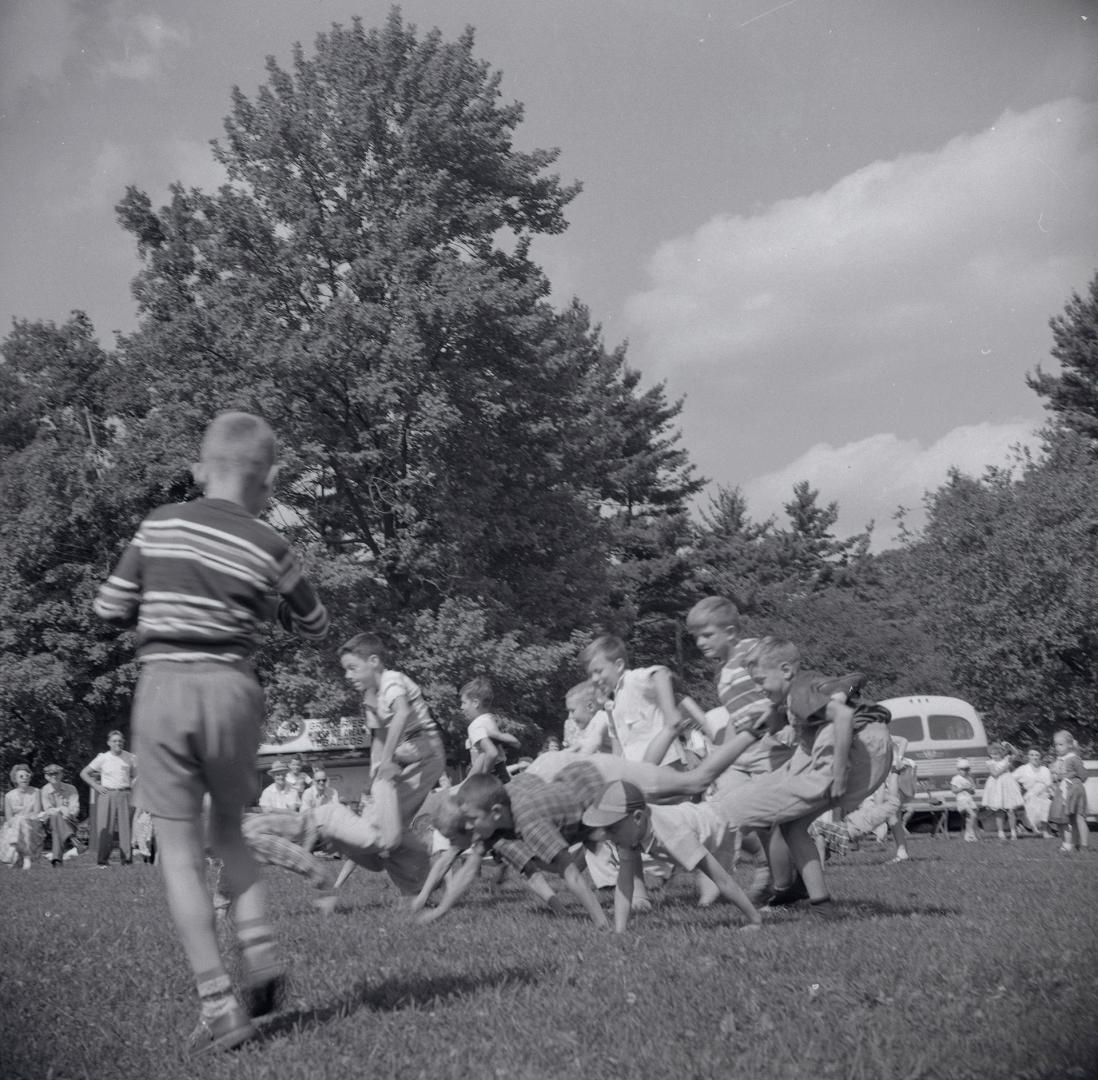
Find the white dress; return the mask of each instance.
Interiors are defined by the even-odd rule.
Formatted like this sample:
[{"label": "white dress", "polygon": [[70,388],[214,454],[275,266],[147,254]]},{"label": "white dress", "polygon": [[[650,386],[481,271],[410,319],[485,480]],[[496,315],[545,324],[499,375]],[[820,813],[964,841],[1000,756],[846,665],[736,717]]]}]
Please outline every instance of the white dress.
[{"label": "white dress", "polygon": [[1015,810],[1021,808],[1024,802],[1021,789],[1011,772],[1010,758],[1004,758],[997,760],[988,760],[989,776],[985,784],[981,803],[985,809],[998,811],[1005,810]]}]

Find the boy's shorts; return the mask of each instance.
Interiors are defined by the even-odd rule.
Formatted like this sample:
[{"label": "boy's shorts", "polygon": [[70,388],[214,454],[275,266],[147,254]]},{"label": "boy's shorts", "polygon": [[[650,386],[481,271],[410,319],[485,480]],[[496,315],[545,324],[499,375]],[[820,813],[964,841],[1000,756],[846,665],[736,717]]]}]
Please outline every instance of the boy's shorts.
[{"label": "boy's shorts", "polygon": [[142,666],[134,698],[132,717],[134,750],[138,763],[143,805],[156,817],[191,821],[201,816],[203,795],[209,791],[214,809],[223,814],[236,815],[255,799],[258,785],[256,757],[265,716],[263,693],[250,664],[209,661],[150,661]]},{"label": "boy's shorts", "polygon": [[810,750],[798,745],[789,761],[774,772],[760,775],[726,795],[712,800],[730,827],[760,828],[816,816],[833,806],[852,811],[886,779],[891,767],[892,747],[887,724],[870,723],[854,732],[849,752],[846,790],[839,801],[831,798],[832,768],[834,749],[834,726],[828,723],[817,731]]},{"label": "boy's shorts", "polygon": [[650,806],[652,833],[662,849],[680,866],[687,870],[694,870],[708,854],[715,853],[723,841],[727,832],[724,820],[708,802],[697,803],[685,802],[679,804]]}]

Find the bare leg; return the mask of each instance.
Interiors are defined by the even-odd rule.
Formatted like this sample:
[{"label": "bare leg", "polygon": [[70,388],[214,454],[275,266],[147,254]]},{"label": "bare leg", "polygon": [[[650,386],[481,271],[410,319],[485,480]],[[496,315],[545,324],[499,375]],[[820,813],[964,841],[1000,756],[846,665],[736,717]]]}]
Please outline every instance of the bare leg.
[{"label": "bare leg", "polygon": [[809,822],[803,819],[782,824],[780,828],[788,847],[793,863],[803,880],[810,900],[816,902],[826,901],[829,897],[824,877],[823,867],[818,857],[815,842],[808,832]]}]

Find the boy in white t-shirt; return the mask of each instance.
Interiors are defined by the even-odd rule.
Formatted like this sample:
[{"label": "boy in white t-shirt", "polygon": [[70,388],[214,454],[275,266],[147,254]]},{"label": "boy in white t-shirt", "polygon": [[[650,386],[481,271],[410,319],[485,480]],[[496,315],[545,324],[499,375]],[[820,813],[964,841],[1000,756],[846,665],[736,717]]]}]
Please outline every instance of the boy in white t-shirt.
[{"label": "boy in white t-shirt", "polygon": [[479,676],[466,683],[460,690],[460,710],[469,723],[466,744],[470,753],[471,763],[470,774],[489,773],[496,775],[504,784],[511,779],[506,764],[506,753],[499,744],[517,747],[520,741],[514,736],[500,730],[496,716],[490,712],[494,697],[493,684],[485,677]]}]

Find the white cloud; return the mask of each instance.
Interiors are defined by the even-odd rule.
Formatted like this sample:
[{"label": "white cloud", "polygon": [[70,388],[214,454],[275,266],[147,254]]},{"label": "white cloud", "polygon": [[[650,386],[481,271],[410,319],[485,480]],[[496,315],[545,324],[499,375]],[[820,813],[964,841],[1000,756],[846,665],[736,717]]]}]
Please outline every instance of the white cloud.
[{"label": "white cloud", "polygon": [[185,28],[168,22],[158,15],[135,10],[135,5],[128,0],[115,0],[107,10],[112,36],[117,42],[113,55],[104,56],[96,71],[100,76],[145,81],[159,76],[173,46],[189,44],[189,34]]},{"label": "white cloud", "polygon": [[0,108],[14,109],[24,92],[49,93],[53,87],[70,84],[85,72],[104,82],[113,79],[146,81],[160,76],[174,49],[190,44],[189,30],[181,23],[175,23],[145,9],[141,0],[95,0],[91,4],[75,0],[26,0],[22,3],[8,4],[0,14]]},{"label": "white cloud", "polygon": [[[1093,194],[1098,188],[1098,105],[1063,100],[1020,114],[1007,113],[987,131],[955,138],[938,150],[866,165],[825,191],[779,202],[752,216],[722,215],[657,250],[649,265],[652,288],[628,301],[628,315],[641,334],[637,345],[663,366],[707,366],[748,375],[782,358],[784,369],[807,367],[832,377],[836,362],[855,370],[867,361],[886,366],[909,352],[901,338],[950,325],[976,331],[992,306],[1006,308],[1060,277],[1065,260],[1089,268],[1096,250],[1098,221]],[[998,337],[991,325],[982,340],[993,344]]]},{"label": "white cloud", "polygon": [[874,547],[878,549],[895,543],[898,531],[893,515],[901,505],[908,511],[908,528],[920,528],[925,522],[923,495],[940,487],[953,467],[969,475],[981,476],[989,465],[1013,465],[1014,449],[1020,446],[1035,450],[1040,443],[1031,422],[1020,420],[1003,423],[983,423],[956,428],[925,447],[918,439],[903,439],[892,433],[880,433],[836,447],[824,442],[813,446],[789,464],[741,484],[752,518],[758,521],[775,514],[784,524],[783,505],[790,501],[794,484],[803,480],[819,492],[821,505],[838,502],[839,518],[835,530],[837,536],[854,535],[874,520]]},{"label": "white cloud", "polygon": [[[987,131],[955,137],[934,152],[909,154],[859,168],[826,190],[777,202],[752,214],[723,214],[657,249],[648,266],[651,287],[627,301],[631,360],[651,377],[667,379],[671,396],[687,396],[682,418],[684,441],[702,474],[725,486],[743,485],[745,477],[780,471],[782,461],[826,459],[837,469],[840,452],[893,450],[893,469],[906,474],[908,452],[921,460],[955,429],[991,431],[1025,417],[1036,427],[1041,401],[1025,386],[1025,374],[1049,356],[1048,321],[1095,273],[1098,239],[1098,104],[1071,99],[1001,116]],[[859,504],[858,512],[885,522],[892,509]],[[918,494],[894,499],[918,506]]]}]

